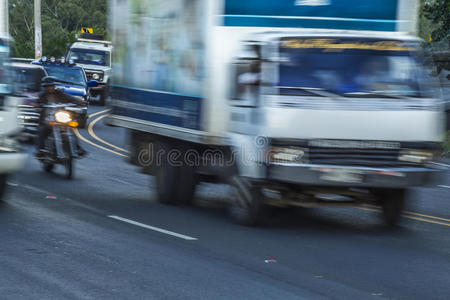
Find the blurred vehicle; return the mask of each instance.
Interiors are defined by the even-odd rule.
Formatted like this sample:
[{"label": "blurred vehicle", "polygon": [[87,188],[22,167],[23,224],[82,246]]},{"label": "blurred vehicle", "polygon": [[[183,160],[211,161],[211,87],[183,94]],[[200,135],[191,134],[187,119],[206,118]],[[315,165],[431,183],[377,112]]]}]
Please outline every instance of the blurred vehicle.
[{"label": "blurred vehicle", "polygon": [[36,103],[39,97],[39,93],[41,92],[41,79],[48,74],[42,66],[35,65],[28,63],[23,63],[13,62],[9,65],[12,72],[13,85],[15,90],[15,94],[22,97],[22,102],[19,106],[19,119],[23,127],[23,131],[19,138],[23,141],[34,141],[37,129],[39,118],[39,112],[36,107]]},{"label": "blurred vehicle", "polygon": [[148,0],[136,10],[130,1],[113,0],[110,15],[113,40],[115,46],[112,111],[108,123],[130,129],[131,162],[142,167],[148,174],[155,175],[159,201],[172,204],[191,203],[198,181],[230,182],[235,191],[230,200],[229,213],[236,222],[247,225],[259,224],[266,216],[269,207],[372,204],[381,206],[386,223],[393,225],[400,219],[409,186],[425,185],[437,171],[433,163],[443,137],[442,99],[437,99],[416,53],[419,40],[414,35],[418,1],[284,1],[230,0],[164,1]]},{"label": "blurred vehicle", "polygon": [[20,99],[13,96],[13,89],[11,79],[11,75],[8,64],[9,60],[9,44],[10,40],[8,36],[0,34],[0,201],[2,198],[6,188],[7,176],[20,170],[24,164],[26,159],[26,154],[21,151],[20,147],[15,138],[21,129],[17,116],[18,112],[17,105]]},{"label": "blurred vehicle", "polygon": [[74,170],[74,159],[80,158],[76,140],[72,128],[76,128],[80,125],[77,120],[83,112],[83,108],[78,107],[74,104],[50,104],[44,105],[45,111],[45,121],[51,130],[45,142],[45,150],[46,155],[40,156],[38,158],[42,165],[43,169],[47,172],[51,172],[57,164],[63,165],[65,169],[65,176],[68,180],[72,178]]},{"label": "blurred vehicle", "polygon": [[[33,64],[43,66],[49,76],[55,77],[58,81],[57,89],[62,89],[65,93],[85,101],[89,104],[90,98],[90,89],[98,86],[98,82],[94,80],[87,80],[87,78],[83,68],[70,61],[66,62],[64,58],[59,61],[52,57],[48,60],[45,56],[42,60],[33,62]],[[83,110],[82,114],[83,118],[79,120],[79,128],[85,128],[88,116],[87,113],[88,107],[86,106]]]},{"label": "blurred vehicle", "polygon": [[100,105],[104,105],[109,94],[110,87],[111,67],[111,55],[113,48],[111,42],[102,40],[104,39],[103,35],[95,34],[85,33],[80,35],[77,41],[71,45],[66,58],[68,60],[72,60],[80,66],[83,67],[86,73],[88,80],[95,80],[99,82],[98,86],[89,90],[93,100],[98,101]]}]

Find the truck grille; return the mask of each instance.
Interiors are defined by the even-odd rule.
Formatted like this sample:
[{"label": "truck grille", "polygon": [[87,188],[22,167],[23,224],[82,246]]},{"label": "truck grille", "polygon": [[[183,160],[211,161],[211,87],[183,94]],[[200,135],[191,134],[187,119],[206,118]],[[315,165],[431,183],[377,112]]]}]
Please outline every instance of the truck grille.
[{"label": "truck grille", "polygon": [[376,141],[328,140],[293,140],[285,139],[275,140],[275,139],[270,142],[274,147],[299,148],[305,152],[304,161],[311,164],[335,165],[346,166],[383,167],[399,167],[418,166],[422,164],[418,162],[407,161],[399,159],[404,149],[421,149],[429,151],[435,151],[437,146],[432,143],[424,144]]},{"label": "truck grille", "polygon": [[315,164],[344,165],[376,167],[395,167],[417,165],[417,164],[397,160],[401,151],[397,149],[353,149],[331,148],[323,148],[313,147],[309,149],[309,162]]}]

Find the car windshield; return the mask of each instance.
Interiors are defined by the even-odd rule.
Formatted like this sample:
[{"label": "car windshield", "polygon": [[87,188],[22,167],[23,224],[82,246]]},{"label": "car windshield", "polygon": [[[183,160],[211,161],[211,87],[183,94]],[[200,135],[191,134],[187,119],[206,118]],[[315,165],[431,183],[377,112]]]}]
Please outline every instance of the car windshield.
[{"label": "car windshield", "polygon": [[55,66],[47,65],[45,68],[49,76],[52,76],[58,79],[76,84],[85,86],[86,84],[86,80],[82,70],[78,68],[63,67],[59,66]]},{"label": "car windshield", "polygon": [[69,55],[69,60],[73,60],[76,63],[85,64],[89,64],[103,66],[109,66],[110,62],[110,58],[109,52],[105,51],[96,50],[80,49],[71,49],[71,51]]},{"label": "car windshield", "polygon": [[318,95],[317,91],[350,96],[357,96],[376,97],[403,96],[422,97],[419,86],[420,71],[416,60],[411,54],[410,48],[395,41],[336,39],[324,39],[285,39],[281,41],[280,50],[279,80],[278,85],[280,94],[309,95]]},{"label": "car windshield", "polygon": [[10,78],[8,70],[7,65],[9,61],[8,56],[9,58],[9,49],[7,44],[0,39],[0,94],[6,94],[10,93]]}]

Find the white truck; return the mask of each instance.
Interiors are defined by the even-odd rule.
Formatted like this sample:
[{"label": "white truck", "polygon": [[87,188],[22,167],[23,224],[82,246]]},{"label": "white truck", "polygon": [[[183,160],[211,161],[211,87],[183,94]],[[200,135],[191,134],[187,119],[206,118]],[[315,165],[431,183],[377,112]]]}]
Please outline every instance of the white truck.
[{"label": "white truck", "polygon": [[128,128],[130,135],[130,161],[155,177],[159,202],[174,204],[191,203],[197,183],[202,181],[231,183],[234,191],[229,200],[229,211],[232,218],[240,224],[254,225],[264,220],[269,207],[373,204],[381,207],[387,224],[395,224],[401,215],[408,187],[425,185],[436,171],[433,164],[443,138],[443,120],[442,101],[433,92],[416,52],[419,40],[414,34],[416,29],[417,1],[389,0],[302,0],[282,1],[260,0],[112,0],[110,10],[111,31],[115,47],[112,104],[112,112],[108,120],[111,125]]},{"label": "white truck", "polygon": [[18,171],[23,167],[27,156],[21,151],[18,143],[14,137],[22,130],[18,118],[18,106],[20,99],[11,95],[13,94],[10,73],[8,69],[9,63],[9,49],[10,39],[8,35],[0,32],[0,199],[1,201],[5,191],[7,178],[9,175]]},{"label": "white truck", "polygon": [[110,86],[110,80],[112,71],[111,64],[111,60],[113,48],[111,42],[102,40],[104,35],[84,33],[79,36],[76,42],[71,45],[66,58],[67,61],[72,61],[84,69],[88,80],[94,80],[99,82],[99,87],[91,88],[90,92],[91,96],[90,99],[93,100],[98,101],[100,105],[104,105],[109,94]]}]

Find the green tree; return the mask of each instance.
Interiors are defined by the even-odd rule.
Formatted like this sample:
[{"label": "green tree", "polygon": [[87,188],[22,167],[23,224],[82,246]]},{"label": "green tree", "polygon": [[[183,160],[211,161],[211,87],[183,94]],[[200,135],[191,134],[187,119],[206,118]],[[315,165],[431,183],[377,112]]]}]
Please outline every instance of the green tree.
[{"label": "green tree", "polygon": [[[42,0],[42,23],[43,45],[43,54],[47,56],[53,56],[58,57],[64,55],[67,43],[71,43],[75,41],[75,34],[80,32],[81,27],[92,27],[95,33],[106,34],[107,10],[107,0]],[[14,49],[16,57],[26,57],[30,58],[34,57],[34,0],[9,0],[10,26],[10,31],[15,41],[15,45]]]},{"label": "green tree", "polygon": [[425,43],[424,48],[425,52],[429,59],[435,63],[437,74],[440,74],[443,69],[450,70],[450,0],[425,0],[422,5],[421,18],[426,19],[421,25],[428,24],[428,27],[422,26],[422,30],[427,28],[430,39]]},{"label": "green tree", "polygon": [[425,2],[423,8],[423,13],[426,18],[432,22],[433,28],[431,34],[431,40],[434,42],[444,41],[448,43],[450,42],[450,0],[429,0]]}]

